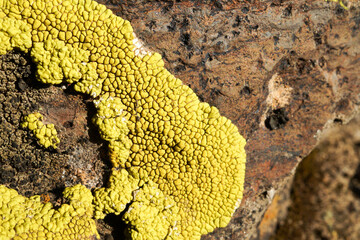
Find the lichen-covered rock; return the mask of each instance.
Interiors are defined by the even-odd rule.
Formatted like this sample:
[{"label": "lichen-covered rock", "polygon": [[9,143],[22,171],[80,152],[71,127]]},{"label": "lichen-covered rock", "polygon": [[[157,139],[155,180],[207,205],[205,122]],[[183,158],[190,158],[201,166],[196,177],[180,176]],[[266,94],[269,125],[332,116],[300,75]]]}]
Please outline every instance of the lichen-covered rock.
[{"label": "lichen-covered rock", "polygon": [[132,193],[139,188],[139,179],[129,176],[129,173],[125,169],[119,170],[113,169],[112,174],[109,180],[108,187],[104,188],[96,189],[94,193],[94,204],[95,218],[100,219],[104,218],[107,214],[111,213],[120,214],[125,208],[128,203],[132,201],[133,197]]},{"label": "lichen-covered rock", "polygon": [[24,120],[21,125],[23,128],[27,128],[31,131],[32,131],[35,136],[38,140],[38,143],[46,148],[53,147],[55,150],[57,147],[57,145],[60,141],[57,135],[57,132],[55,128],[54,124],[46,124],[42,123],[43,117],[40,113],[36,112],[35,112],[24,117]]},{"label": "lichen-covered rock", "polygon": [[14,47],[18,48],[26,53],[30,48],[32,43],[31,40],[31,27],[24,22],[17,19],[7,18],[0,18],[0,25],[2,26],[0,30],[0,43],[1,41],[0,50],[0,54],[4,54],[9,51],[13,49]]},{"label": "lichen-covered rock", "polygon": [[94,101],[95,105],[97,109],[97,115],[93,118],[93,122],[98,126],[101,137],[109,142],[109,150],[110,158],[112,162],[114,167],[118,167],[123,164],[128,160],[132,143],[128,137],[129,130],[128,125],[128,114],[124,111],[125,107],[122,103],[120,98],[115,97],[110,97],[105,100]]},{"label": "lichen-covered rock", "polygon": [[348,10],[348,7],[341,1],[343,0],[324,0],[328,2],[328,1],[335,2],[339,3],[341,7],[345,9],[346,10]]},{"label": "lichen-covered rock", "polygon": [[58,210],[54,209],[51,203],[41,203],[41,196],[34,196],[29,198],[19,195],[15,190],[7,188],[0,184],[0,239],[78,239],[89,239],[92,237],[99,237],[96,228],[95,222],[92,218],[93,211],[91,191],[80,185],[75,185],[74,187],[68,188],[64,191],[64,197],[69,200],[69,204],[63,204]]},{"label": "lichen-covered rock", "polygon": [[179,214],[179,209],[176,203],[173,199],[168,197],[159,189],[155,183],[151,182],[148,184],[144,185],[144,187],[134,192],[134,198],[124,215],[123,219],[128,226],[127,235],[132,239],[177,239],[181,231],[181,226],[177,225],[181,221],[181,217]]},{"label": "lichen-covered rock", "polygon": [[[132,237],[140,239],[156,231],[156,226],[161,225],[164,217],[169,219],[157,235],[153,235],[153,239],[171,238],[175,239],[199,239],[201,235],[212,231],[216,228],[226,226],[242,198],[246,158],[244,149],[245,141],[231,121],[220,115],[218,110],[206,103],[200,102],[195,93],[166,70],[160,54],[147,52],[143,49],[134,35],[130,23],[116,16],[103,6],[91,0],[46,1],[42,0],[30,1],[0,0],[0,19],[15,19],[31,29],[31,55],[38,66],[37,75],[41,82],[56,84],[65,81],[75,84],[75,90],[96,97],[98,111],[94,121],[98,124],[102,138],[109,141],[109,154],[114,166],[120,169],[122,181],[117,181],[118,170],[114,169],[109,188],[99,190],[94,202],[99,206],[96,217],[104,217],[101,211],[119,213],[127,201],[132,201],[134,211],[127,211],[124,220],[133,226],[129,232]],[[134,181],[138,184],[125,191],[123,185]],[[142,198],[131,197],[136,189]],[[8,25],[0,25],[0,30],[9,29]],[[151,202],[153,192],[158,198]],[[124,194],[120,201],[117,197],[120,193]],[[172,211],[162,204],[170,204]],[[15,37],[8,35],[10,43]],[[23,47],[15,44],[10,47]]]},{"label": "lichen-covered rock", "polygon": [[[89,52],[82,49],[73,48],[72,45],[67,45],[62,41],[56,39],[52,39],[50,35],[47,40],[43,42],[35,42],[31,52],[31,56],[37,65],[37,76],[42,82],[50,84],[60,84],[65,79],[70,83],[77,82],[83,78],[85,82],[90,80],[96,82],[97,76],[95,69],[96,63],[86,63],[89,57]],[[83,89],[82,85],[76,85],[75,88],[83,91],[82,92],[90,94],[94,96],[99,93],[95,89]]]}]

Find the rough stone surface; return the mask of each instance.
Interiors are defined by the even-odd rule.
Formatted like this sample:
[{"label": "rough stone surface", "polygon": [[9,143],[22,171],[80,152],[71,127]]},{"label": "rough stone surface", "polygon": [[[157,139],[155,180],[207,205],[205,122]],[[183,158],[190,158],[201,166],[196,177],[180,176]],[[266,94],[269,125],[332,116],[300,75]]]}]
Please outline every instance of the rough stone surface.
[{"label": "rough stone surface", "polygon": [[[297,165],[316,145],[323,130],[349,121],[359,109],[360,99],[359,63],[360,49],[360,3],[350,2],[350,10],[345,10],[335,3],[321,1],[243,1],[239,2],[213,1],[206,2],[202,1],[101,1],[118,15],[130,21],[137,35],[147,47],[162,54],[168,69],[196,92],[200,99],[217,107],[223,115],[231,119],[238,127],[240,132],[247,140],[247,166],[244,198],[241,206],[235,213],[228,227],[216,230],[201,239],[249,239],[258,231],[257,227],[274,194],[293,174]],[[54,202],[63,188],[80,182],[90,187],[100,187],[106,181],[109,168],[103,144],[91,124],[92,106],[84,97],[73,93],[70,86],[62,86],[68,90],[63,91],[58,86],[46,87],[36,84],[26,56],[10,53],[0,59],[1,136],[0,183],[16,189],[27,196],[42,193],[51,195]],[[40,148],[30,133],[19,128],[21,117],[38,110],[44,115],[44,121],[55,124],[59,133],[60,143],[56,152]],[[114,223],[118,221],[119,217],[110,217],[99,223],[99,232],[106,238],[120,238],[121,233]]]},{"label": "rough stone surface", "polygon": [[[89,128],[88,109],[79,95],[74,95],[70,92],[66,93],[59,87],[52,86],[48,87],[41,85],[35,80],[34,71],[30,64],[29,56],[15,52],[0,56],[0,139],[0,184],[15,189],[21,194],[28,197],[37,194],[42,194],[54,201],[60,196],[64,188],[80,183],[90,188],[103,186],[103,177],[106,177],[105,170],[111,171],[103,162],[99,161],[99,156],[103,151],[100,147],[101,140],[96,134],[95,127],[91,132]],[[20,124],[24,116],[37,111],[43,112],[44,118],[44,123],[53,123],[58,131],[61,141],[58,149],[45,149],[38,144],[36,138],[30,131],[21,128]]]},{"label": "rough stone surface", "polygon": [[[359,164],[360,160],[360,115],[346,126],[338,127],[326,133],[318,146],[300,163],[295,176],[291,192],[291,198],[287,198],[291,203],[287,217],[279,221],[276,233],[260,239],[271,239],[275,240],[290,239],[302,239],[306,240],[321,239],[360,239],[360,218],[359,214],[360,208],[360,168]],[[273,202],[271,208],[283,211],[286,206],[280,206]],[[273,224],[276,226],[276,222],[272,216]]]}]

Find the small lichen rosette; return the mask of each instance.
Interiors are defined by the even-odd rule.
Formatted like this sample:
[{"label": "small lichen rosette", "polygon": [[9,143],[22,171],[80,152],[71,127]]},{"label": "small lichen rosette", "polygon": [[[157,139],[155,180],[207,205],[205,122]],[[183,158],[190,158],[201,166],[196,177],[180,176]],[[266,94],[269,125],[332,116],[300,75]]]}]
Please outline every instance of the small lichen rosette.
[{"label": "small lichen rosette", "polygon": [[[101,218],[110,213],[118,214],[126,209],[123,220],[129,224],[129,236],[135,239],[142,239],[152,235],[152,239],[200,239],[201,235],[227,225],[242,197],[244,180],[246,155],[244,150],[245,140],[239,133],[237,127],[228,119],[220,115],[218,110],[206,103],[200,102],[195,93],[166,70],[160,54],[144,51],[135,37],[130,23],[115,15],[103,6],[91,0],[55,0],[51,1],[39,0],[0,0],[0,19],[4,20],[0,28],[9,44],[3,51],[18,48],[28,51],[30,46],[31,55],[38,66],[37,78],[42,82],[56,84],[63,82],[73,83],[75,90],[93,96],[98,111],[93,121],[98,125],[101,137],[109,142],[109,155],[114,167],[108,187],[95,190],[95,217]],[[14,41],[15,36],[9,33],[15,30],[7,23],[9,18],[23,25],[20,31],[25,41]],[[31,29],[31,48],[25,30]]]},{"label": "small lichen rosette", "polygon": [[57,132],[55,128],[54,124],[46,124],[42,123],[43,117],[40,113],[36,112],[35,112],[24,117],[24,120],[21,125],[23,128],[27,128],[31,131],[32,131],[35,136],[38,140],[38,143],[46,148],[53,147],[55,150],[57,147],[57,145],[60,141],[57,135]]},{"label": "small lichen rosette", "polygon": [[80,239],[84,239],[99,238],[96,228],[95,222],[92,218],[93,211],[91,191],[80,185],[68,188],[64,192],[64,197],[69,200],[69,204],[63,204],[58,210],[54,209],[51,203],[42,203],[40,195],[27,198],[18,194],[15,190],[7,188],[0,184],[0,239],[48,239]]}]

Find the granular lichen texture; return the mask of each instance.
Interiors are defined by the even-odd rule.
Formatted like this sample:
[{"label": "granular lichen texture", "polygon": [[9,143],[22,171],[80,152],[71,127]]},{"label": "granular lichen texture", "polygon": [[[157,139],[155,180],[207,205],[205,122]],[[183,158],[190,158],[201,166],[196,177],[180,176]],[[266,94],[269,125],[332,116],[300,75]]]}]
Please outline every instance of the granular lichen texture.
[{"label": "granular lichen texture", "polygon": [[41,203],[41,196],[35,196],[28,198],[21,196],[14,189],[9,189],[0,184],[0,239],[80,239],[89,239],[98,236],[96,229],[95,221],[92,218],[93,207],[92,204],[92,195],[90,190],[81,185],[76,185],[64,191],[64,197],[69,200],[69,204],[63,204],[59,209],[55,210],[51,203]]},{"label": "granular lichen texture", "polygon": [[60,141],[57,135],[57,132],[55,128],[54,124],[46,124],[42,123],[43,117],[40,113],[36,112],[35,112],[24,117],[24,120],[21,125],[24,128],[26,128],[33,132],[33,133],[38,140],[38,143],[46,148],[50,147],[50,146],[56,149],[57,145]]},{"label": "granular lichen texture", "polygon": [[104,6],[90,0],[0,0],[0,53],[4,53],[14,48],[29,52],[37,67],[37,79],[46,84],[72,83],[76,91],[91,95],[98,112],[93,121],[98,125],[101,137],[109,142],[109,155],[114,167],[108,187],[95,190],[93,204],[96,218],[102,218],[111,213],[118,214],[127,208],[122,218],[128,225],[127,235],[133,239],[200,239],[201,235],[212,231],[216,228],[226,226],[242,198],[246,158],[244,149],[245,139],[240,135],[236,126],[228,119],[220,115],[219,110],[206,103],[200,102],[194,92],[166,70],[160,54],[146,51],[136,38],[129,22],[115,15]]}]

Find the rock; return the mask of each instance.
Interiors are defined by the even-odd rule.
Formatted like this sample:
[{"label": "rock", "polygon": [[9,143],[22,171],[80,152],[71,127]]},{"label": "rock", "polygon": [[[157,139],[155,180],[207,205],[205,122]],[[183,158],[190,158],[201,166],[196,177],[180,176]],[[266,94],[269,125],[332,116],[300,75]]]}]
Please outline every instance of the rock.
[{"label": "rock", "polygon": [[[90,104],[79,95],[74,95],[70,89],[64,91],[59,86],[46,86],[37,82],[34,75],[34,69],[28,55],[15,52],[11,52],[0,57],[0,123],[0,184],[4,184],[8,187],[16,189],[19,193],[28,197],[37,194],[49,194],[54,202],[60,196],[63,188],[81,183],[90,188],[103,186],[103,178],[107,176],[103,171],[110,171],[110,167],[106,167],[100,156],[106,154],[105,148],[101,148],[102,142],[96,129],[88,119],[92,113]],[[58,149],[45,149],[38,145],[34,135],[20,126],[25,116],[36,111],[42,111],[45,123],[54,123],[61,139]],[[26,81],[26,88],[18,86]]]},{"label": "rock", "polygon": [[[326,132],[322,138],[318,146],[300,163],[294,178],[294,182],[291,189],[292,194],[291,198],[284,198],[291,202],[290,206],[276,204],[275,200],[267,211],[272,208],[278,211],[270,217],[276,226],[275,216],[280,220],[276,232],[272,233],[272,237],[265,238],[259,237],[258,239],[351,239],[360,239],[360,216],[359,218],[360,204],[359,200],[360,194],[360,169],[359,165],[360,159],[360,114],[346,126],[339,126]],[[286,210],[287,206],[289,210],[286,218],[277,212]]]}]

